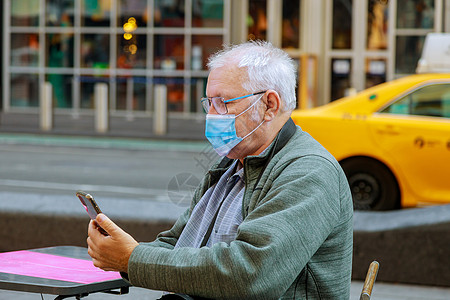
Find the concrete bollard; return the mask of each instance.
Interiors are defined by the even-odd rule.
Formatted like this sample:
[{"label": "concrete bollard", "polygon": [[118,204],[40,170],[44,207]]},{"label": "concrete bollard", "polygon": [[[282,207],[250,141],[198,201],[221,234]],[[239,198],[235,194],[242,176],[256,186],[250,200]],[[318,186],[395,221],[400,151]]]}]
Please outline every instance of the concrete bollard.
[{"label": "concrete bollard", "polygon": [[108,123],[108,85],[105,83],[96,83],[94,88],[95,108],[95,126],[96,132],[100,133],[104,133],[108,131],[109,124]]},{"label": "concrete bollard", "polygon": [[52,86],[50,82],[44,82],[44,83],[41,89],[40,100],[40,129],[44,131],[48,131],[52,130],[53,124],[53,119],[52,90]]},{"label": "concrete bollard", "polygon": [[167,131],[167,86],[162,84],[157,84],[154,89],[155,99],[154,111],[153,122],[153,132],[157,135],[165,135]]}]

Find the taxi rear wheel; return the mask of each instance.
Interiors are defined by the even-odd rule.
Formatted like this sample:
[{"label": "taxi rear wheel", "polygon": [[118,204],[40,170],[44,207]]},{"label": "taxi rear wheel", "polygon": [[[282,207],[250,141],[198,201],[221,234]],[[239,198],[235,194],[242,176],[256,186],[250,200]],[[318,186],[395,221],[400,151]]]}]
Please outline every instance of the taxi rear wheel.
[{"label": "taxi rear wheel", "polygon": [[397,182],[391,171],[383,164],[373,159],[367,158],[353,158],[342,161],[341,164],[347,177],[350,187],[352,195],[354,208],[356,210],[389,210],[399,208],[400,200],[400,194]]}]

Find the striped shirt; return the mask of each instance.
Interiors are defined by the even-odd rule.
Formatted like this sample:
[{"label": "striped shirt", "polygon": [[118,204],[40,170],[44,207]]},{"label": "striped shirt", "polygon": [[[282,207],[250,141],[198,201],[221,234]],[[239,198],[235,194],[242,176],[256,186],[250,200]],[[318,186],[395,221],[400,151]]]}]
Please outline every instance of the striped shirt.
[{"label": "striped shirt", "polygon": [[[217,183],[209,188],[198,203],[194,208],[189,219],[176,244],[175,248],[188,247],[199,248],[208,229],[218,209],[219,211],[214,227],[206,244],[209,247],[216,243],[223,242],[228,244],[236,238],[238,226],[242,223],[242,202],[245,186],[243,178],[243,167],[236,171],[236,167],[239,161],[235,160],[232,165],[222,176]],[[223,205],[219,204],[223,201]]]}]

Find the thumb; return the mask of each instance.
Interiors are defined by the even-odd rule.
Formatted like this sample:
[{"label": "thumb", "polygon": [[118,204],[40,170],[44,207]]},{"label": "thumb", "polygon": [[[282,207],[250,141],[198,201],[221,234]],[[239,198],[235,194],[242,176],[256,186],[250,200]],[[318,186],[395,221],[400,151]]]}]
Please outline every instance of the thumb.
[{"label": "thumb", "polygon": [[120,228],[112,221],[105,215],[102,213],[101,213],[97,215],[96,220],[96,221],[100,227],[102,227],[109,235],[113,236]]}]

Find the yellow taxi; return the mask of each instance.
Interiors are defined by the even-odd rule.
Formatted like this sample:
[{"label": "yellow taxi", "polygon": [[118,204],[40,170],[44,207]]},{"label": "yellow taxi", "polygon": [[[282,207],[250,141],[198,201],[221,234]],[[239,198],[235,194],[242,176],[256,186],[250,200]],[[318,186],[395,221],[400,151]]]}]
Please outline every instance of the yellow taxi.
[{"label": "yellow taxi", "polygon": [[361,92],[354,96],[346,97],[323,106],[307,110],[295,110],[292,115],[293,121],[316,139],[335,156],[345,171],[352,193],[355,210],[384,210],[421,205],[450,203],[450,74],[421,74],[409,76],[376,86]]}]

